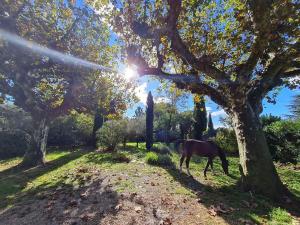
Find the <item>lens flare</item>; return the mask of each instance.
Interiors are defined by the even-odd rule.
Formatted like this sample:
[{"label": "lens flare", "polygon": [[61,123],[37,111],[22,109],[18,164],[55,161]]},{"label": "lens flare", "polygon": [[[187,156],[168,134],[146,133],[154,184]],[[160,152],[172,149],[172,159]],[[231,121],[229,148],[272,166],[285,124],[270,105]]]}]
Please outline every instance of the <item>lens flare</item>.
[{"label": "lens flare", "polygon": [[95,63],[82,59],[78,57],[67,54],[62,53],[45,47],[16,35],[8,32],[4,30],[0,29],[0,39],[2,39],[10,43],[23,48],[31,51],[43,56],[46,56],[58,62],[75,66],[80,66],[91,69],[96,70],[100,70],[108,72],[117,72],[112,69],[104,66],[99,65]]},{"label": "lens flare", "polygon": [[126,67],[124,73],[125,78],[129,80],[137,76],[137,72],[132,68],[130,67]]}]

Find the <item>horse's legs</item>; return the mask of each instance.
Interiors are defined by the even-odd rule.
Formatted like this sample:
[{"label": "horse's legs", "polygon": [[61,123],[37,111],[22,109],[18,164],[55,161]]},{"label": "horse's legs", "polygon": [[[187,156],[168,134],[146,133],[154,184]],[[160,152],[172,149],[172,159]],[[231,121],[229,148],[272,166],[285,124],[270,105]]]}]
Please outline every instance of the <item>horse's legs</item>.
[{"label": "horse's legs", "polygon": [[185,157],[185,156],[183,153],[180,159],[180,174],[182,171],[182,165],[184,161]]},{"label": "horse's legs", "polygon": [[213,167],[213,161],[214,160],[210,159],[210,164],[213,176],[214,174],[215,176],[215,173]]},{"label": "horse's legs", "polygon": [[207,178],[206,173],[208,168],[212,161],[210,158],[209,158],[207,162],[207,164],[204,170],[204,174],[205,180]]},{"label": "horse's legs", "polygon": [[186,165],[187,173],[189,176],[193,176],[190,174],[189,168],[189,164],[191,156],[187,156],[186,161]]}]

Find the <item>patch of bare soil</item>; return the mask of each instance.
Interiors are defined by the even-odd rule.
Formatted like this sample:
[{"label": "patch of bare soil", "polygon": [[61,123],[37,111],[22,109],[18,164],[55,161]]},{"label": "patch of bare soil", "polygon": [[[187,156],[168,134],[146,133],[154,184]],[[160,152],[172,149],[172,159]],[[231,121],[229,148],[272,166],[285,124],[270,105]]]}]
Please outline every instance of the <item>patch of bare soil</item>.
[{"label": "patch of bare soil", "polygon": [[[76,179],[80,181],[80,185],[76,187],[60,186],[55,189],[44,190],[40,192],[30,200],[23,201],[0,213],[0,225],[33,225],[37,224],[46,225],[74,225],[85,224],[118,225],[132,224],[133,225],[167,225],[174,224],[178,225],[217,224],[227,224],[218,213],[226,213],[223,208],[213,206],[209,210],[201,203],[201,199],[182,194],[175,194],[173,188],[181,184],[173,183],[170,187],[170,182],[165,175],[154,173],[139,173],[145,165],[136,162],[136,175],[129,172],[123,171],[111,173],[111,171],[100,171],[96,169],[88,168],[79,168],[74,172],[69,174],[65,179]],[[135,186],[130,190],[125,190],[121,193],[116,191],[116,184],[128,183],[129,181]]]}]

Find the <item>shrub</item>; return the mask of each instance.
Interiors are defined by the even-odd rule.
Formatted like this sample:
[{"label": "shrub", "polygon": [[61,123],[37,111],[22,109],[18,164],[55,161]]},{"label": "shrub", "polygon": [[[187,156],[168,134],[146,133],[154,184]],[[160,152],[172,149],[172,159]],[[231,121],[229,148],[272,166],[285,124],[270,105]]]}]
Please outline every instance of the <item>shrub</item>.
[{"label": "shrub", "polygon": [[30,140],[30,136],[24,132],[20,131],[0,131],[0,158],[3,159],[18,156],[23,156],[25,152],[29,147]]},{"label": "shrub", "polygon": [[62,146],[81,145],[85,145],[89,143],[92,132],[93,126],[93,119],[91,116],[81,113],[72,112],[71,114],[66,116],[60,117],[54,120],[50,125],[49,133],[48,138],[48,146]]},{"label": "shrub", "polygon": [[170,153],[170,148],[166,145],[162,143],[159,143],[157,144],[153,146],[152,146],[151,150],[160,154],[170,154],[171,152]]},{"label": "shrub", "polygon": [[126,154],[117,152],[118,153],[113,153],[112,156],[113,161],[118,162],[124,162],[128,163],[130,162],[130,158],[128,158]]},{"label": "shrub", "polygon": [[234,130],[226,128],[219,128],[217,131],[216,138],[215,136],[215,141],[217,145],[228,153],[231,153],[236,154],[238,151],[238,146],[235,133]]},{"label": "shrub", "polygon": [[283,163],[291,162],[292,163],[296,163],[299,161],[300,151],[300,120],[296,121],[286,120],[281,120],[283,121],[278,121],[266,126],[264,130],[267,140],[271,154],[274,160]]},{"label": "shrub", "polygon": [[11,104],[0,104],[0,157],[2,159],[11,157],[20,156],[24,155],[25,151],[28,149],[30,141],[30,135],[29,135],[32,131],[32,126],[31,128],[32,121],[30,116],[26,112],[19,108]]},{"label": "shrub", "polygon": [[124,138],[126,128],[124,123],[123,122],[123,121],[112,120],[110,121],[106,121],[100,129],[98,130],[96,135],[98,148],[99,147],[103,147],[110,151],[114,151],[119,143],[121,143]]},{"label": "shrub", "polygon": [[148,152],[145,157],[146,162],[151,165],[164,166],[171,166],[174,164],[169,156],[170,155],[165,155],[154,152]]}]

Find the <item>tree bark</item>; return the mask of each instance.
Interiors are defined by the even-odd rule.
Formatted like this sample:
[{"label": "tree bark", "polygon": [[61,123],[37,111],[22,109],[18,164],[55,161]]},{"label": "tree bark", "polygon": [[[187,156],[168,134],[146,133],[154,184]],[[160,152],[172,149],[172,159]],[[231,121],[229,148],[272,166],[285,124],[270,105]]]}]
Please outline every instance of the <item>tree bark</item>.
[{"label": "tree bark", "polygon": [[251,191],[264,194],[274,199],[282,199],[287,190],[281,181],[274,166],[262,128],[257,111],[247,102],[232,109],[232,114],[233,122],[238,144],[240,159],[240,164],[241,180],[243,188],[247,191]]},{"label": "tree bark", "polygon": [[29,150],[25,153],[23,160],[21,164],[23,166],[27,167],[31,167],[39,165],[44,165],[45,163],[46,148],[47,144],[48,135],[49,127],[48,127],[46,119],[44,117],[44,119],[34,122],[33,127],[33,132],[31,136],[31,142]]}]

